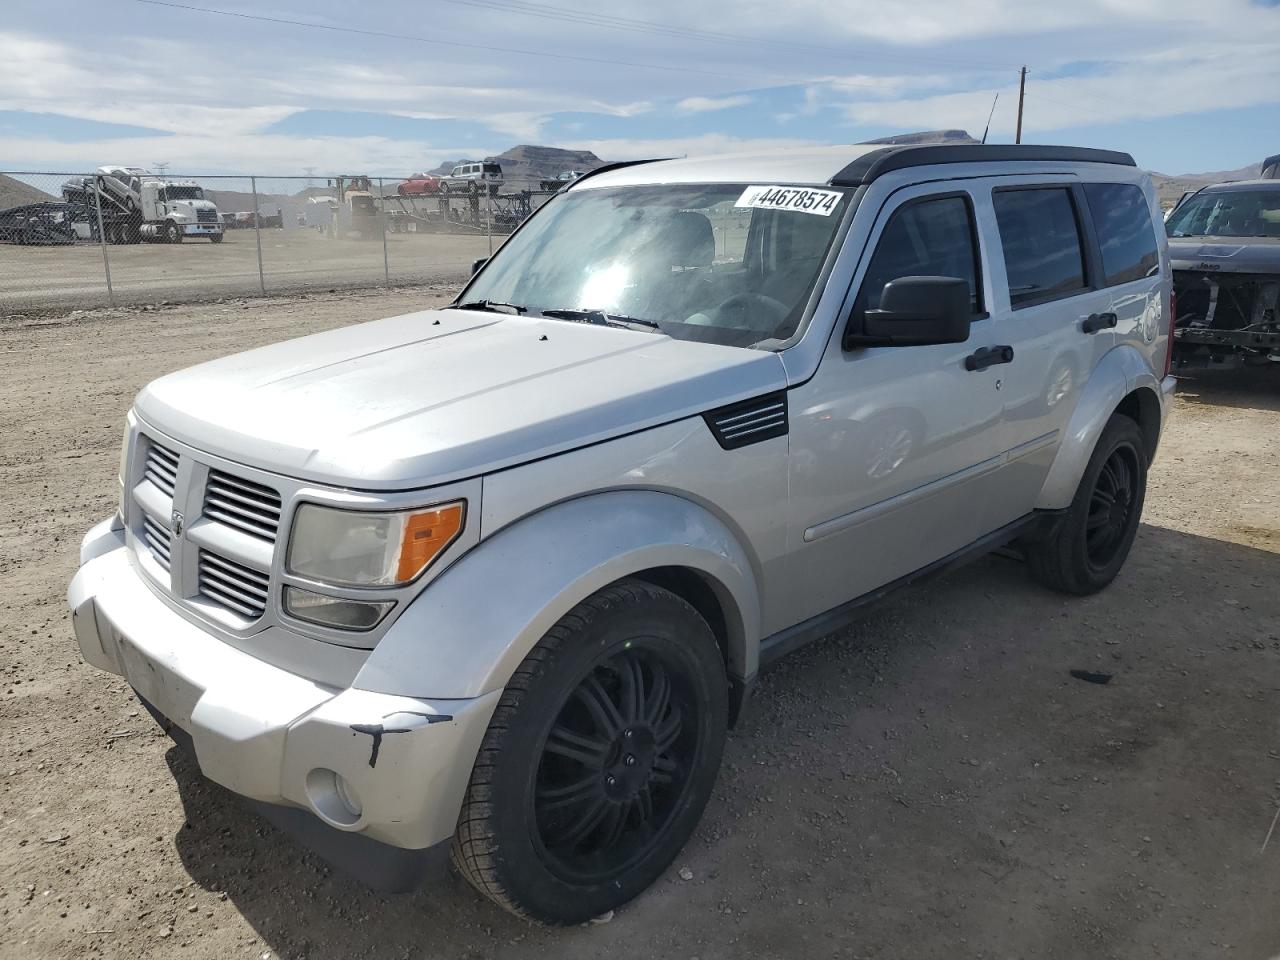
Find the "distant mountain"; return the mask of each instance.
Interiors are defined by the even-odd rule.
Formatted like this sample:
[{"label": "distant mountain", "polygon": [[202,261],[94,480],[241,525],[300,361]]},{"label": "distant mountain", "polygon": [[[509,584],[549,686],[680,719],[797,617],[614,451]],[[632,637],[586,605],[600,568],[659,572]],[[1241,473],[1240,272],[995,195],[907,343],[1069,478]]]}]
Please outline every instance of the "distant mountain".
[{"label": "distant mountain", "polygon": [[[553,179],[558,174],[566,170],[590,171],[606,163],[590,151],[571,150],[553,147],[529,145],[518,145],[493,158],[502,166],[505,181],[519,185],[525,183],[535,184],[543,179]],[[436,175],[447,175],[458,163],[487,159],[480,157],[469,157],[444,162],[429,172]]]},{"label": "distant mountain", "polygon": [[59,199],[44,192],[28,184],[4,175],[0,175],[0,209],[6,209],[22,205]]},{"label": "distant mountain", "polygon": [[864,144],[902,145],[909,144],[975,144],[980,142],[969,135],[966,131],[958,129],[927,131],[895,135],[860,142]]},{"label": "distant mountain", "polygon": [[1167,207],[1177,202],[1185,193],[1197,190],[1207,185],[1215,183],[1253,179],[1261,174],[1261,162],[1234,170],[1170,175],[1152,171],[1151,176],[1161,204]]}]

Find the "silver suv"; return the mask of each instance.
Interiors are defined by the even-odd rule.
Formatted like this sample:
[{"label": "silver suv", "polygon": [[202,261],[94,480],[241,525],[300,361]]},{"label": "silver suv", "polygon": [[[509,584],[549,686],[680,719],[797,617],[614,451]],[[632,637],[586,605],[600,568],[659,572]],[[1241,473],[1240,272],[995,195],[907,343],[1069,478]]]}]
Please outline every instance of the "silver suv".
[{"label": "silver suv", "polygon": [[1148,468],[1170,408],[1170,270],[1153,187],[1126,154],[1058,147],[938,146],[842,147],[617,165],[585,175],[534,214],[474,276],[454,305],[310,336],[173,373],[144,388],[128,417],[120,467],[120,512],[88,532],[68,599],[85,659],[126,679],[174,738],[191,746],[202,771],[373,884],[399,888],[420,880],[424,849],[451,838],[454,863],[479,891],[516,914],[549,922],[577,922],[632,899],[669,867],[711,798],[727,730],[744,708],[759,670],[788,651],[835,630],[889,590],[980,552],[1013,543],[1040,584],[1075,595],[1102,590],[1120,571],[1138,528]]},{"label": "silver suv", "polygon": [[486,189],[491,195],[496,195],[504,180],[501,165],[493,159],[483,161],[465,162],[454,166],[451,172],[439,182],[438,191],[442,196],[452,193],[466,193],[475,195]]}]

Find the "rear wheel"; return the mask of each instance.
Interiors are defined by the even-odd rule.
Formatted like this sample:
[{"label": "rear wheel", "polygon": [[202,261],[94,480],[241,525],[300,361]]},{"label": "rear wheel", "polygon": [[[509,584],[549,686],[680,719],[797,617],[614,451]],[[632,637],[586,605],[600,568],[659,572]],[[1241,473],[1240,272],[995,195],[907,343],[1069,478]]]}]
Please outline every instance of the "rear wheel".
[{"label": "rear wheel", "polygon": [[1041,584],[1062,592],[1083,595],[1100,591],[1115,578],[1125,561],[1137,532],[1145,496],[1148,463],[1143,434],[1133,419],[1118,413],[1111,418],[1099,439],[1069,509],[1048,539],[1027,546],[1027,560],[1032,576]]},{"label": "rear wheel", "polygon": [[603,589],[574,608],[533,649],[507,685],[477,757],[452,848],[453,864],[478,891],[517,915],[549,923],[575,923],[609,911],[639,894],[669,866],[697,824],[715,781],[723,749],[727,718],[727,693],[723,661],[710,628],[694,609],[674,593],[631,579]]}]

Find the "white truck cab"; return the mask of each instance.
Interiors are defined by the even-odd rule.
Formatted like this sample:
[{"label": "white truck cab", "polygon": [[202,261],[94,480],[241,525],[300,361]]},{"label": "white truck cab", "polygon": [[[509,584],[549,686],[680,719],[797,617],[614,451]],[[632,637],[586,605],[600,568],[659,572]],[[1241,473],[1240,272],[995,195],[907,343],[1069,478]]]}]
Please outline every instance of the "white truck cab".
[{"label": "white truck cab", "polygon": [[[99,195],[97,205],[103,219],[103,227],[112,242],[136,242],[153,239],[177,244],[187,237],[206,237],[216,244],[223,240],[223,225],[215,204],[205,196],[203,189],[196,181],[160,178],[138,167],[103,166],[92,179]],[[88,183],[81,179],[69,183],[82,195]]]},{"label": "white truck cab", "polygon": [[392,887],[419,881],[424,849],[451,839],[454,862],[479,891],[516,914],[548,922],[579,922],[635,897],[671,864],[711,797],[726,735],[762,667],[801,644],[833,631],[893,588],[997,546],[1015,544],[1038,582],[1073,595],[1104,589],[1120,571],[1138,529],[1149,466],[1170,409],[1170,270],[1155,192],[1128,155],[1070,147],[966,146],[840,147],[616,165],[585,175],[541,207],[476,273],[453,305],[324,333],[175,372],[146,386],[128,414],[121,460],[119,511],[87,534],[68,600],[85,659],[125,678],[175,738],[191,747],[202,771],[370,882]]}]

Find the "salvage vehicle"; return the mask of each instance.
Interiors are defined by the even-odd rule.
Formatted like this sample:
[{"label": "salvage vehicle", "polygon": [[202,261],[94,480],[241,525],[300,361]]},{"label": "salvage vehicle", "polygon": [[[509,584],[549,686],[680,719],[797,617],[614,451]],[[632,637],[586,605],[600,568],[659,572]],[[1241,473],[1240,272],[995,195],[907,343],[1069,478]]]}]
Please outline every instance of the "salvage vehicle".
[{"label": "salvage vehicle", "polygon": [[1204,188],[1182,202],[1166,220],[1176,299],[1175,362],[1182,366],[1216,364],[1265,365],[1280,362],[1280,178],[1222,183]]},{"label": "salvage vehicle", "polygon": [[496,196],[504,180],[503,172],[500,164],[493,157],[482,161],[469,161],[455,165],[447,176],[439,180],[437,188],[439,194],[444,195],[465,193],[475,196],[486,190],[491,196]]},{"label": "salvage vehicle", "polygon": [[409,196],[417,196],[436,195],[440,192],[441,179],[434,175],[423,173],[413,173],[411,177],[397,185],[397,194],[402,197]]},{"label": "salvage vehicle", "polygon": [[[517,915],[555,924],[581,921],[622,905],[660,877],[690,836],[712,794],[727,735],[766,664],[839,628],[893,589],[1002,545],[1015,544],[1038,582],[1069,594],[1093,594],[1117,577],[1137,533],[1149,465],[1170,409],[1170,273],[1154,190],[1127,154],[1067,147],[930,145],[845,147],[611,165],[583,176],[535,212],[475,273],[454,304],[269,346],[165,376],[143,388],[127,417],[120,463],[120,510],[87,533],[68,599],[85,660],[124,678],[172,736],[192,749],[201,771],[362,879],[391,889],[420,882],[425,849],[451,838],[455,867],[483,894]],[[718,252],[712,222],[732,215],[747,227]]]}]

